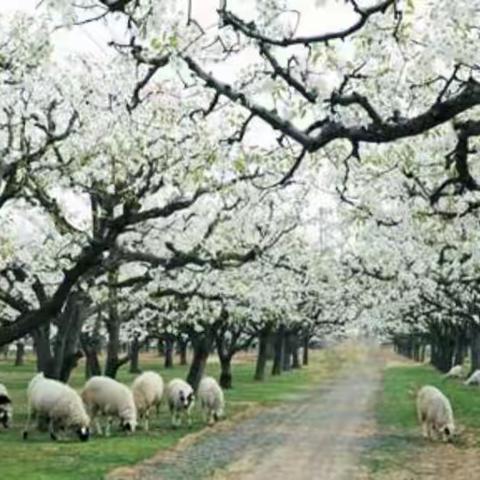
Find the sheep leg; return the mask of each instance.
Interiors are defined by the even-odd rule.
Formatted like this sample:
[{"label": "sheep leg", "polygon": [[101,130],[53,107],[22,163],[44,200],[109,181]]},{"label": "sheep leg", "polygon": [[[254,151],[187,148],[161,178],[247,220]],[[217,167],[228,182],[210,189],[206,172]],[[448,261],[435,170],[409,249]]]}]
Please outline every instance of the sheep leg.
[{"label": "sheep leg", "polygon": [[208,410],[208,423],[210,426],[214,424],[215,423],[214,420],[213,411],[210,407]]},{"label": "sheep leg", "polygon": [[54,420],[52,419],[50,419],[48,430],[50,435],[50,437],[53,441],[57,441],[58,439],[58,437],[55,431]]},{"label": "sheep leg", "polygon": [[99,420],[97,414],[97,412],[93,411],[92,411],[90,415],[92,424],[95,424],[95,430],[98,435],[102,435],[102,428]]},{"label": "sheep leg", "polygon": [[103,435],[103,432],[102,427],[100,421],[97,416],[97,418],[95,418],[95,425],[96,433],[99,435]]},{"label": "sheep leg", "polygon": [[35,412],[33,412],[29,404],[28,409],[28,413],[26,425],[25,425],[23,433],[23,440],[27,440],[28,436],[28,432],[30,427],[31,419],[34,418],[35,418]]},{"label": "sheep leg", "polygon": [[147,409],[144,415],[144,429],[145,431],[149,431],[149,416],[150,408],[147,408]]},{"label": "sheep leg", "polygon": [[177,428],[179,425],[178,426],[178,421],[179,417],[178,414],[176,410],[172,410],[171,423],[173,428]]},{"label": "sheep leg", "polygon": [[112,418],[113,417],[109,416],[107,418],[107,424],[105,430],[105,436],[108,437],[109,437],[111,433]]},{"label": "sheep leg", "polygon": [[429,438],[429,432],[427,424],[425,421],[422,421],[422,434],[424,438]]}]

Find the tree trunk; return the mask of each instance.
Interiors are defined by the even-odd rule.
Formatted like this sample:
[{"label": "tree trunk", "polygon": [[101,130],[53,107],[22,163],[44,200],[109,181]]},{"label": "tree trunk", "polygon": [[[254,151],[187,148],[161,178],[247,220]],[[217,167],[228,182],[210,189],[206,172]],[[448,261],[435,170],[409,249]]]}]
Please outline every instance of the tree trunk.
[{"label": "tree trunk", "polygon": [[130,364],[129,373],[141,373],[141,369],[139,367],[139,356],[141,347],[138,335],[134,335],[130,346],[130,350],[129,354],[130,358]]},{"label": "tree trunk", "polygon": [[34,340],[34,345],[36,356],[37,372],[42,372],[46,373],[49,369],[52,361],[52,355],[50,345],[50,334],[51,324],[47,323],[31,332]]},{"label": "tree trunk", "polygon": [[467,355],[467,342],[466,335],[463,329],[457,333],[455,341],[455,351],[453,365],[463,365],[465,358]]},{"label": "tree trunk", "polygon": [[424,361],[425,363],[426,346],[425,341],[423,341],[420,348],[420,357],[419,361],[423,363]]},{"label": "tree trunk", "polygon": [[8,351],[9,345],[2,345],[4,346],[0,346],[0,355],[3,355],[3,357],[5,360],[9,358],[8,357],[9,349]]},{"label": "tree trunk", "polygon": [[57,332],[54,343],[54,353],[50,367],[45,374],[51,378],[57,379],[63,382],[67,382],[73,369],[77,366],[79,360],[84,355],[80,349],[80,334],[83,324],[86,319],[86,312],[89,301],[88,297],[82,292],[72,292],[68,299],[64,310],[60,315],[57,322]]},{"label": "tree trunk", "polygon": [[97,376],[101,375],[101,368],[97,352],[93,349],[89,349],[88,351],[84,349],[86,357],[85,368],[85,375],[86,379],[87,379],[93,376]]},{"label": "tree trunk", "polygon": [[280,375],[282,372],[282,365],[284,345],[285,329],[285,325],[280,325],[277,329],[274,340],[274,354],[272,370],[272,375]]},{"label": "tree trunk", "polygon": [[118,310],[118,294],[117,290],[113,285],[118,282],[118,271],[114,270],[108,272],[108,282],[109,286],[108,293],[108,317],[105,323],[108,335],[107,350],[107,355],[105,364],[104,375],[114,379],[121,365],[122,365],[128,361],[128,355],[124,355],[123,359],[120,361],[120,355],[123,346],[120,341],[120,333],[121,319]]},{"label": "tree trunk", "polygon": [[309,344],[310,338],[309,334],[305,333],[303,337],[303,355],[302,362],[305,367],[309,364]]},{"label": "tree trunk", "polygon": [[85,378],[88,379],[93,376],[101,375],[101,368],[98,356],[101,350],[101,341],[99,332],[100,326],[100,318],[99,316],[92,333],[82,332],[80,335],[80,343],[84,353],[86,361],[85,362]]},{"label": "tree trunk", "polygon": [[112,322],[108,321],[107,324],[108,339],[107,348],[107,353],[104,372],[104,375],[115,379],[119,366],[120,367],[119,363],[120,345],[119,330],[120,330],[118,322]]},{"label": "tree trunk", "polygon": [[159,357],[162,357],[164,354],[164,347],[163,338],[161,337],[159,337],[157,343],[157,353]]},{"label": "tree trunk", "polygon": [[452,366],[454,347],[454,342],[449,331],[441,331],[435,328],[432,332],[432,364],[439,370],[444,373],[448,372]]},{"label": "tree trunk", "polygon": [[300,369],[301,365],[299,355],[299,340],[298,333],[296,333],[298,332],[292,333],[292,368],[295,369]]},{"label": "tree trunk", "polygon": [[184,366],[187,365],[187,351],[188,341],[186,340],[180,340],[178,341],[180,360],[180,365]]},{"label": "tree trunk", "polygon": [[472,324],[470,330],[471,342],[470,340],[471,363],[471,367],[470,374],[472,374],[475,370],[480,369],[480,326],[476,324]]},{"label": "tree trunk", "polygon": [[208,357],[211,351],[213,343],[213,335],[209,332],[205,332],[192,338],[193,354],[193,359],[187,377],[187,381],[192,387],[196,391],[204,372]]},{"label": "tree trunk", "polygon": [[172,338],[172,336],[167,334],[164,340],[164,347],[165,359],[164,364],[165,368],[172,368],[173,366],[174,344],[174,338]]},{"label": "tree trunk", "polygon": [[231,369],[231,363],[232,357],[229,355],[220,357],[220,362],[221,369],[220,378],[220,386],[224,389],[231,389],[232,387],[233,379]]},{"label": "tree trunk", "polygon": [[15,366],[20,366],[24,365],[25,344],[21,341],[20,341],[16,343],[16,349]]},{"label": "tree trunk", "polygon": [[259,381],[263,381],[265,377],[265,372],[267,363],[269,342],[270,338],[270,327],[266,327],[260,331],[258,337],[258,349],[255,374],[253,380]]},{"label": "tree trunk", "polygon": [[282,368],[285,372],[291,370],[292,366],[292,333],[290,330],[286,330],[284,337],[283,357],[282,360]]}]

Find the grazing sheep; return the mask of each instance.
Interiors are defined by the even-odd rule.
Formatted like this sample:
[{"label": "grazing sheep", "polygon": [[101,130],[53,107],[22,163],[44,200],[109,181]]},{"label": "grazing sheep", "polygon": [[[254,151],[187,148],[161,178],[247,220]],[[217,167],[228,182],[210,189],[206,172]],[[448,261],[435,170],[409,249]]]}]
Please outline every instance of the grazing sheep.
[{"label": "grazing sheep", "polygon": [[455,430],[453,414],[452,408],[449,400],[440,390],[432,386],[424,386],[419,391],[417,395],[417,412],[419,421],[422,426],[423,437],[434,439],[438,432],[441,436],[444,442],[451,440]]},{"label": "grazing sheep", "polygon": [[201,381],[197,393],[198,398],[201,407],[204,412],[204,417],[208,424],[212,424],[217,421],[223,416],[224,410],[224,395],[222,389],[213,377],[204,377]]},{"label": "grazing sheep", "polygon": [[9,428],[10,424],[13,414],[12,402],[9,395],[7,388],[2,384],[0,384],[0,422],[5,428]]},{"label": "grazing sheep", "polygon": [[463,366],[461,365],[455,365],[445,374],[445,378],[458,378],[462,377],[463,370]]},{"label": "grazing sheep", "polygon": [[472,374],[464,383],[466,385],[480,385],[480,370],[475,370]]},{"label": "grazing sheep", "polygon": [[175,427],[180,426],[182,422],[181,417],[182,413],[187,420],[188,426],[191,426],[191,411],[194,405],[194,393],[192,387],[184,381],[178,378],[177,378],[170,381],[167,387],[167,394],[168,404],[172,418],[172,426]]},{"label": "grazing sheep", "polygon": [[162,377],[153,371],[147,371],[138,376],[134,381],[132,385],[132,390],[139,419],[144,419],[144,428],[147,432],[149,429],[149,417],[151,408],[155,407],[158,415],[158,413],[164,390],[164,383]]},{"label": "grazing sheep", "polygon": [[81,395],[84,402],[91,417],[95,422],[96,430],[98,434],[102,435],[102,429],[99,421],[97,417],[99,414],[107,416],[107,425],[105,431],[105,435],[109,437],[113,418],[117,416],[120,420],[120,428],[124,431],[134,433],[137,423],[137,413],[132,392],[128,387],[117,381],[111,378],[103,376],[94,376],[87,381]]},{"label": "grazing sheep", "polygon": [[69,386],[56,380],[45,378],[43,373],[39,373],[30,381],[27,392],[28,402],[28,419],[23,434],[23,438],[27,440],[31,417],[36,418],[38,414],[49,418],[49,431],[52,441],[57,439],[57,430],[73,429],[81,441],[88,441],[90,434],[90,419],[86,412],[79,394]]}]

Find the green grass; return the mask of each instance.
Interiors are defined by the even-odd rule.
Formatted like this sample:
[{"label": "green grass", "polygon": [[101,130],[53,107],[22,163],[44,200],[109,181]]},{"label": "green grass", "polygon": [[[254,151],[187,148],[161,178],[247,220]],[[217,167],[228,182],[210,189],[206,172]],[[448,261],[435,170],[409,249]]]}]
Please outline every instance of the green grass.
[{"label": "green grass", "polygon": [[417,429],[418,425],[415,408],[415,394],[422,385],[432,385],[437,387],[449,398],[452,405],[457,423],[467,425],[476,428],[480,428],[480,393],[477,388],[463,385],[463,381],[456,379],[444,379],[442,374],[429,365],[397,367],[387,369],[385,373],[383,394],[379,404],[378,417],[380,425],[400,429]]},{"label": "green grass", "polygon": [[[442,374],[429,365],[408,365],[388,368],[384,373],[383,390],[379,398],[376,411],[378,434],[372,441],[371,449],[368,454],[367,463],[373,473],[394,468],[411,459],[411,454],[420,455],[423,448],[433,445],[428,441],[424,440],[421,435],[421,430],[417,419],[415,401],[416,393],[423,385],[432,385],[437,387],[449,398],[452,405],[457,426],[468,426],[468,433],[472,435],[477,443],[480,439],[480,392],[477,388],[464,386],[462,380],[456,379],[444,379]],[[456,447],[462,448],[465,444],[465,433],[455,440]]]},{"label": "green grass", "polygon": [[[173,446],[186,434],[205,428],[199,410],[195,409],[192,428],[171,429],[169,416],[164,405],[160,417],[150,421],[150,433],[145,433],[140,429],[132,436],[127,436],[114,430],[110,438],[95,437],[86,443],[79,443],[73,439],[51,442],[47,434],[32,430],[28,441],[21,441],[21,432],[26,419],[26,386],[35,372],[34,360],[30,357],[24,366],[12,367],[12,360],[0,360],[0,382],[6,385],[13,399],[14,407],[14,424],[11,430],[0,430],[0,476],[2,480],[28,479],[43,480],[77,479],[90,480],[103,478],[104,474],[117,466],[133,464],[152,456],[158,451]],[[312,383],[320,380],[324,372],[336,363],[332,354],[327,352],[314,352],[312,366],[275,377],[269,377],[262,383],[252,381],[254,366],[252,360],[233,365],[234,388],[226,392],[227,416],[231,417],[253,404],[267,406],[283,401],[287,401],[293,394],[299,394],[309,388]],[[147,356],[142,359],[141,365],[144,370],[151,369],[159,372],[166,382],[173,377],[186,377],[186,367],[177,366],[167,370],[163,369],[161,359],[151,356]],[[80,390],[84,382],[83,366],[79,366],[69,382],[74,387]],[[123,369],[119,372],[118,380],[130,384],[134,376]],[[218,376],[219,369],[217,363],[213,362],[207,368],[207,374]]]}]

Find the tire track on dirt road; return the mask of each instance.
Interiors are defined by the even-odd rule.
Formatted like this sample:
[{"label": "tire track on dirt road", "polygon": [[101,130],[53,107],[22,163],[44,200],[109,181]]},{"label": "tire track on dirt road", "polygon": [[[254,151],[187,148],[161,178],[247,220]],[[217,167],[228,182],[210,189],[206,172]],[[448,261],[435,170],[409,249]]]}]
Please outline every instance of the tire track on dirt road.
[{"label": "tire track on dirt road", "polygon": [[167,456],[145,462],[124,476],[113,473],[108,479],[177,480],[193,480],[211,478],[218,480],[271,480],[291,478],[298,480],[355,480],[365,478],[360,463],[360,459],[374,425],[373,410],[375,399],[381,384],[381,374],[385,362],[382,353],[373,346],[370,350],[362,348],[353,362],[349,362],[335,378],[313,389],[305,396],[260,413],[246,420],[241,421],[226,431],[214,429],[194,443]]}]

